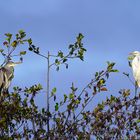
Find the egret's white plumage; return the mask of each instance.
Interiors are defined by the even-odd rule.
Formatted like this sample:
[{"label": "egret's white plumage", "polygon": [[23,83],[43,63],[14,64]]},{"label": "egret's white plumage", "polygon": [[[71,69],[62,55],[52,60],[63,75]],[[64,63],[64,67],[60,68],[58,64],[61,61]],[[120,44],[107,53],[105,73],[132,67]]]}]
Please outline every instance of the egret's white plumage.
[{"label": "egret's white plumage", "polygon": [[3,91],[9,90],[8,89],[14,76],[14,66],[21,63],[22,62],[16,62],[8,61],[4,66],[0,68],[0,91],[4,90]]},{"label": "egret's white plumage", "polygon": [[139,51],[135,51],[130,54],[134,57],[131,64],[132,64],[132,69],[134,78],[138,87],[140,87],[140,52]]}]

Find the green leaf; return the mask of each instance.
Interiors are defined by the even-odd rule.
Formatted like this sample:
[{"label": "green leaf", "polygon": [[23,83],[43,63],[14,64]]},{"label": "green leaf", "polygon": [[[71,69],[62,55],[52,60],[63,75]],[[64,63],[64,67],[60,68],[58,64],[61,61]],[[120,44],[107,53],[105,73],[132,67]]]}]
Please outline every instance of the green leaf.
[{"label": "green leaf", "polygon": [[24,44],[24,43],[21,39],[19,42],[20,44]]},{"label": "green leaf", "polygon": [[45,111],[45,108],[42,108],[42,112],[44,115]]},{"label": "green leaf", "polygon": [[21,50],[20,55],[25,55],[26,53],[26,51],[22,51]]},{"label": "green leaf", "polygon": [[21,39],[23,39],[26,35],[26,34],[23,30],[19,30],[20,38]]},{"label": "green leaf", "polygon": [[87,51],[85,48],[81,48],[83,51]]},{"label": "green leaf", "polygon": [[18,87],[13,87],[13,91],[14,89],[16,92],[17,88]]},{"label": "green leaf", "polygon": [[52,89],[52,94],[54,95],[56,92],[56,87]]},{"label": "green leaf", "polygon": [[56,88],[52,88],[54,89],[51,91],[55,93],[56,92]]},{"label": "green leaf", "polygon": [[83,56],[79,56],[80,60],[84,61],[84,60]]},{"label": "green leaf", "polygon": [[9,38],[13,37],[11,36],[13,35],[9,33],[5,33],[5,37],[6,36]]},{"label": "green leaf", "polygon": [[12,42],[11,45],[11,46],[15,48],[16,46],[17,48],[17,41],[16,40]]},{"label": "green leaf", "polygon": [[116,99],[112,94],[110,99],[112,103],[113,102],[117,100]]},{"label": "green leaf", "polygon": [[68,60],[66,59],[67,58],[63,59],[63,63],[64,63]]},{"label": "green leaf", "polygon": [[110,72],[112,70],[115,64],[114,62],[110,63],[108,60],[107,65],[108,63],[107,70]]},{"label": "green leaf", "polygon": [[55,111],[58,111],[59,107],[59,104],[57,102],[55,106]]},{"label": "green leaf", "polygon": [[32,45],[32,39],[31,38],[29,39],[28,40],[29,45]]},{"label": "green leaf", "polygon": [[104,105],[99,103],[98,106],[101,111],[104,107]]},{"label": "green leaf", "polygon": [[0,53],[1,53],[5,50],[2,49],[0,49]]},{"label": "green leaf", "polygon": [[96,77],[99,75],[97,71],[95,74],[95,78]]},{"label": "green leaf", "polygon": [[73,43],[72,45],[71,43],[68,48],[70,49],[74,47]]},{"label": "green leaf", "polygon": [[56,66],[57,65],[61,64],[60,63],[58,59],[55,59]]},{"label": "green leaf", "polygon": [[25,33],[23,30],[19,30],[19,34]]},{"label": "green leaf", "polygon": [[140,123],[140,119],[139,119],[135,121],[137,122],[135,123]]},{"label": "green leaf", "polygon": [[69,99],[72,99],[76,96],[72,93],[69,94]]},{"label": "green leaf", "polygon": [[64,94],[64,102],[66,102],[67,98],[68,98],[66,94]]},{"label": "green leaf", "polygon": [[39,90],[43,89],[41,84],[38,84],[38,88]]},{"label": "green leaf", "polygon": [[84,37],[80,32],[77,38],[77,41],[79,44]]},{"label": "green leaf", "polygon": [[9,45],[12,37],[12,34],[8,33],[5,34],[8,38],[5,39],[8,41]]},{"label": "green leaf", "polygon": [[12,37],[12,34],[8,33],[6,33],[5,36],[9,37],[5,39],[8,41],[9,45]]},{"label": "green leaf", "polygon": [[78,99],[74,102],[77,104],[81,103],[80,102],[80,100]]},{"label": "green leaf", "polygon": [[58,55],[60,58],[63,58],[63,53],[64,52],[60,51],[59,50]]},{"label": "green leaf", "polygon": [[109,71],[111,72],[120,72],[116,69],[112,69],[112,70]]},{"label": "green leaf", "polygon": [[105,83],[105,79],[103,78],[101,79],[99,80],[101,81],[99,81],[101,85]]},{"label": "green leaf", "polygon": [[33,48],[31,47],[29,47],[29,51],[33,51]]},{"label": "green leaf", "polygon": [[128,90],[130,89],[126,90],[123,92],[123,96],[126,97],[128,97],[130,94],[130,90]]}]

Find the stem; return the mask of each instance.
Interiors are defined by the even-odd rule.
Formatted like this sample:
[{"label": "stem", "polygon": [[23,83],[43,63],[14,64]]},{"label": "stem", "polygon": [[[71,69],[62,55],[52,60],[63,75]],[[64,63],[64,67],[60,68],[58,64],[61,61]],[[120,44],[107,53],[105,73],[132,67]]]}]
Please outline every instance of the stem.
[{"label": "stem", "polygon": [[33,119],[31,121],[32,123],[34,136],[34,140],[37,140],[36,131],[35,123]]},{"label": "stem", "polygon": [[50,58],[49,52],[48,51],[48,55],[47,59],[48,57],[47,62],[47,111],[48,117],[47,122],[47,126],[48,136],[49,134],[50,129],[49,122],[49,113],[50,115],[49,110],[49,90],[50,84],[49,86],[50,79],[49,75],[50,77],[50,62],[49,58]]}]

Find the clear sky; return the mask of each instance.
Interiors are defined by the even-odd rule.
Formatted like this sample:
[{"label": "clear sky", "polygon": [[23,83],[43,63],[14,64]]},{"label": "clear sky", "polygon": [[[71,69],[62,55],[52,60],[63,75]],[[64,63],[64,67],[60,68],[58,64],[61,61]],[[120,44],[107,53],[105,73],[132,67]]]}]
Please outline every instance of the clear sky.
[{"label": "clear sky", "polygon": [[[107,84],[109,92],[102,95],[100,93],[100,99],[94,101],[97,102],[102,100],[106,95],[115,94],[122,88],[132,88],[132,86],[126,77],[122,76],[122,72],[131,72],[127,62],[127,57],[129,53],[135,50],[140,50],[140,0],[68,0],[1,0],[0,7],[0,38],[3,39],[3,34],[7,32],[15,33],[22,28],[27,33],[28,37],[32,38],[34,44],[39,47],[44,55],[49,50],[54,53],[61,49],[62,51],[66,52],[69,44],[74,42],[76,35],[80,32],[85,36],[84,41],[85,48],[87,48],[87,52],[85,56],[85,61],[83,62],[76,61],[70,62],[69,70],[65,70],[62,66],[60,72],[51,71],[51,81],[52,87],[57,86],[59,93],[57,94],[61,95],[68,92],[68,89],[73,81],[80,90],[93,76],[96,71],[104,69],[107,61],[113,61],[117,63],[116,67],[120,70],[120,74],[114,74]],[[31,53],[28,53],[24,60],[23,64],[16,67],[15,72],[15,76],[12,85],[18,85],[23,87],[27,85],[31,85],[40,82],[45,88],[46,72],[46,60],[43,59]],[[43,92],[41,97],[40,95],[39,101],[44,100],[45,95]]]}]

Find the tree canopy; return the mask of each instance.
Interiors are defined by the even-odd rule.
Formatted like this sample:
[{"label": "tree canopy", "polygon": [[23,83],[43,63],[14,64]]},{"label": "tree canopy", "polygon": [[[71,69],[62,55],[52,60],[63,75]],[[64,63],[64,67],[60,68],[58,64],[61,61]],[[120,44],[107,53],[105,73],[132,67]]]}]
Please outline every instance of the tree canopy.
[{"label": "tree canopy", "polygon": [[[115,62],[107,62],[106,69],[96,72],[87,85],[79,92],[75,86],[73,82],[70,88],[70,93],[64,94],[62,100],[58,101],[57,88],[55,87],[50,91],[50,75],[49,73],[52,68],[56,68],[57,71],[61,70],[60,68],[62,64],[68,69],[69,67],[68,62],[77,59],[84,61],[84,54],[86,51],[82,42],[84,37],[80,32],[78,35],[75,42],[69,45],[67,55],[60,50],[57,54],[53,54],[48,51],[48,55],[46,56],[40,52],[40,49],[34,45],[31,38],[26,38],[26,34],[24,31],[20,30],[15,36],[10,33],[5,34],[6,38],[0,51],[1,55],[5,58],[1,68],[7,60],[11,60],[15,56],[21,60],[26,56],[26,50],[21,50],[17,55],[15,52],[19,45],[28,45],[28,50],[43,58],[47,60],[47,86],[46,97],[47,105],[40,109],[36,104],[35,99],[39,94],[43,88],[41,84],[33,85],[24,88],[22,87],[14,86],[12,90],[4,94],[0,93],[0,139],[10,140],[21,139],[32,139],[36,140],[41,139],[60,140],[62,139],[81,140],[95,139],[100,140],[104,139],[108,140],[121,139],[119,140],[140,139],[140,105],[139,103],[140,95],[138,92],[135,97],[130,96],[131,92],[130,88],[126,89],[121,89],[119,92],[119,96],[110,95],[104,100],[100,103],[94,108],[87,109],[87,107],[93,100],[96,95],[104,92],[108,92],[106,85],[106,83],[112,74],[119,71],[115,68]],[[54,109],[50,110],[50,101],[54,105]],[[123,74],[129,78],[129,74],[125,73]],[[53,57],[53,61],[49,60]]]}]

